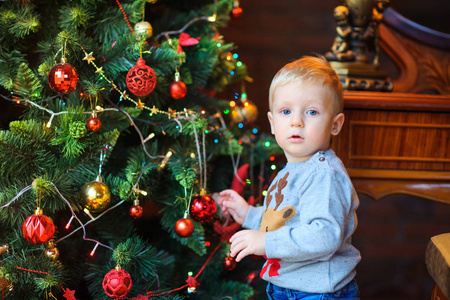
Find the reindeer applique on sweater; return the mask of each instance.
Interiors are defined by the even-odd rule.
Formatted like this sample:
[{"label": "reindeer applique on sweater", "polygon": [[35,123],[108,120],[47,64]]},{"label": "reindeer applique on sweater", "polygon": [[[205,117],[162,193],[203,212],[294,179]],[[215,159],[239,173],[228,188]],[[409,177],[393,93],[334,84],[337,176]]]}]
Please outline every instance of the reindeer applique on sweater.
[{"label": "reindeer applique on sweater", "polygon": [[[285,188],[288,183],[287,179],[289,175],[288,171],[285,176],[279,180],[279,181],[272,185],[268,192],[266,199],[266,208],[263,214],[259,230],[265,232],[274,231],[284,226],[288,220],[295,216],[295,208],[292,206],[287,206],[278,211],[280,204],[284,201],[284,196],[282,193],[283,188]],[[280,268],[279,259],[275,258],[271,259],[266,258],[267,262],[261,271],[260,276],[262,277],[265,272],[269,269],[268,277],[279,276],[278,271]],[[272,193],[276,188],[277,190],[275,193],[275,200],[276,204],[274,208],[269,208],[270,202],[271,204],[273,198]]]}]

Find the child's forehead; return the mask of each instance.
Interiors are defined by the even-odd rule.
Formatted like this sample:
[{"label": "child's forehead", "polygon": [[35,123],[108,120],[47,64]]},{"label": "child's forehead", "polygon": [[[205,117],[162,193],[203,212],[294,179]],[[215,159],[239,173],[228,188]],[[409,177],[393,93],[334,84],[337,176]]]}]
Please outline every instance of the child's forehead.
[{"label": "child's forehead", "polygon": [[315,96],[319,95],[323,97],[329,98],[327,89],[323,87],[323,85],[318,84],[314,83],[294,82],[290,82],[285,84],[279,85],[274,91],[274,100],[276,100],[277,96],[289,94],[294,96],[297,95],[302,95],[306,94],[306,96],[310,94],[314,94]]},{"label": "child's forehead", "polygon": [[326,105],[330,104],[332,100],[329,93],[327,89],[322,86],[318,85],[309,85],[293,83],[288,83],[280,86],[275,89],[273,99],[273,105],[277,105],[290,103],[294,104],[298,102],[304,102],[322,104]]}]

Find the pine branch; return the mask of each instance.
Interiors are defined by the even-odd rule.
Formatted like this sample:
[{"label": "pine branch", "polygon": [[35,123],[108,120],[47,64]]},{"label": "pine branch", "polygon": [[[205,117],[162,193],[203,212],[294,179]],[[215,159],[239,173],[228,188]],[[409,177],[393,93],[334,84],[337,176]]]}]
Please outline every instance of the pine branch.
[{"label": "pine branch", "polygon": [[89,6],[73,5],[75,6],[64,6],[59,10],[60,15],[59,20],[60,18],[60,25],[61,29],[66,30],[71,30],[82,29],[86,28],[89,24],[94,15],[92,11],[89,8]]},{"label": "pine branch", "polygon": [[14,94],[20,98],[33,100],[39,96],[42,90],[42,86],[41,83],[35,75],[28,66],[23,62],[19,67],[14,86]]},{"label": "pine branch", "polygon": [[11,91],[14,85],[14,81],[18,68],[21,64],[25,62],[25,55],[20,52],[16,50],[9,52],[4,51],[0,51],[0,83],[4,88]]},{"label": "pine branch", "polygon": [[24,6],[20,7],[18,12],[15,15],[14,21],[12,22],[7,31],[12,35],[18,38],[23,38],[31,33],[34,33],[38,31],[41,25],[38,16],[31,10],[31,6]]}]

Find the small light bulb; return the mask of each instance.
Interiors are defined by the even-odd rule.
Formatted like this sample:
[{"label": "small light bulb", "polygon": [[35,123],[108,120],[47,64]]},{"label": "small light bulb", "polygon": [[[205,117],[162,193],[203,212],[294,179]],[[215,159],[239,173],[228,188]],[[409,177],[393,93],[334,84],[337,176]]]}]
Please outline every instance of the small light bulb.
[{"label": "small light bulb", "polygon": [[69,228],[74,217],[73,214],[70,219],[66,225],[65,228],[68,229],[69,229]]},{"label": "small light bulb", "polygon": [[100,243],[96,243],[95,247],[93,249],[90,253],[91,258],[93,256],[94,256],[96,250],[99,244]]}]

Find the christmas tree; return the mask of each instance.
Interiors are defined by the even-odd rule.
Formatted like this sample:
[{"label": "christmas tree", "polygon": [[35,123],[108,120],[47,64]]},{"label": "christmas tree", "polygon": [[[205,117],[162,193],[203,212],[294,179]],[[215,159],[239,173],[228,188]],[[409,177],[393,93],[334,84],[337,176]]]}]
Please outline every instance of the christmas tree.
[{"label": "christmas tree", "polygon": [[237,267],[233,259],[227,256],[229,238],[240,226],[221,213],[215,202],[215,193],[231,187],[255,204],[261,199],[275,168],[274,157],[280,153],[271,137],[258,131],[255,123],[258,111],[254,103],[247,98],[244,85],[251,81],[234,45],[226,42],[220,31],[232,17],[239,17],[242,11],[237,0],[210,0],[86,0],[66,1],[13,0],[0,2],[0,103],[4,112],[1,117],[0,146],[0,288],[2,299],[154,299],[249,299],[256,292],[251,283],[261,263],[256,259]]}]

